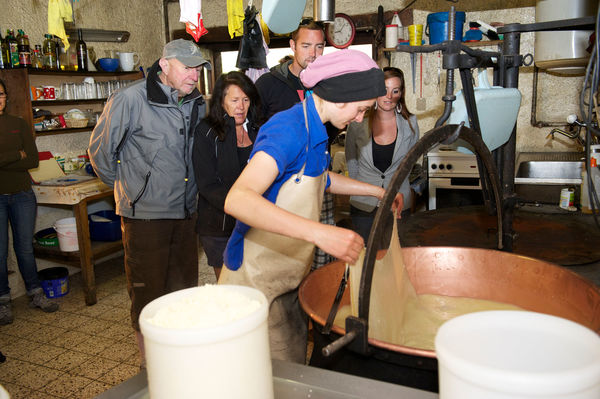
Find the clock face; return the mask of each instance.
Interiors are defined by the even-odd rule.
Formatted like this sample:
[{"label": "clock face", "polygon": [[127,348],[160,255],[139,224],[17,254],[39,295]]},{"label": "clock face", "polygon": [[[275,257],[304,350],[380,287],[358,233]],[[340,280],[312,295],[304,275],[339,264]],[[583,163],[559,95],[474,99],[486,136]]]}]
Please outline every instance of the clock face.
[{"label": "clock face", "polygon": [[328,24],[327,34],[327,38],[331,45],[337,48],[347,48],[352,42],[355,35],[355,26],[348,15],[337,13],[333,23]]}]

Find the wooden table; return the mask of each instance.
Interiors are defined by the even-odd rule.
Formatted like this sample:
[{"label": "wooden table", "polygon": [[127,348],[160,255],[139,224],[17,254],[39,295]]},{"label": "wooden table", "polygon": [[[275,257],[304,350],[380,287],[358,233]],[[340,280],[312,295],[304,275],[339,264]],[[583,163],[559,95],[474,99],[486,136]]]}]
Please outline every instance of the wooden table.
[{"label": "wooden table", "polygon": [[45,247],[34,245],[35,257],[69,264],[80,267],[82,272],[85,301],[88,306],[97,303],[94,268],[94,260],[118,251],[123,248],[121,240],[107,242],[91,241],[90,237],[87,206],[89,202],[113,196],[113,190],[97,178],[92,180],[69,186],[46,186],[36,185],[32,187],[37,199],[38,204],[59,204],[72,206],[76,221],[79,247],[79,251],[71,252],[63,252],[56,247]]}]

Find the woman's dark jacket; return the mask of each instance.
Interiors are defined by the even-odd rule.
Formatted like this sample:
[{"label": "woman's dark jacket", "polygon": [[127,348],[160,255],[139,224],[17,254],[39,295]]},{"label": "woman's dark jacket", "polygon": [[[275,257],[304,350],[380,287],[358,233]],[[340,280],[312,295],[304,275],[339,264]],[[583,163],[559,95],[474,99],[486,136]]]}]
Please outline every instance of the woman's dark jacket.
[{"label": "woman's dark jacket", "polygon": [[[195,132],[192,157],[195,176],[198,189],[198,208],[197,231],[199,235],[216,236],[230,236],[235,224],[235,219],[224,212],[224,204],[228,191],[241,173],[242,167],[238,162],[237,143],[234,118],[225,115],[225,139],[221,141],[212,127],[207,123],[206,119],[202,120]],[[254,144],[259,126],[250,121],[247,125],[249,137]]]}]

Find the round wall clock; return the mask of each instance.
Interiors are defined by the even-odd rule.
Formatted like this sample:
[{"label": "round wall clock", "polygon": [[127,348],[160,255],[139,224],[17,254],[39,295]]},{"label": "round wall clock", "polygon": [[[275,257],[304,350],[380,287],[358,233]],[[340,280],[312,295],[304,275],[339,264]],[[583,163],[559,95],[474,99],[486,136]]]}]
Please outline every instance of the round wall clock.
[{"label": "round wall clock", "polygon": [[356,31],[355,25],[350,16],[342,13],[336,13],[335,15],[334,22],[329,24],[326,30],[326,37],[328,42],[333,46],[340,49],[346,48],[351,45],[354,39]]}]

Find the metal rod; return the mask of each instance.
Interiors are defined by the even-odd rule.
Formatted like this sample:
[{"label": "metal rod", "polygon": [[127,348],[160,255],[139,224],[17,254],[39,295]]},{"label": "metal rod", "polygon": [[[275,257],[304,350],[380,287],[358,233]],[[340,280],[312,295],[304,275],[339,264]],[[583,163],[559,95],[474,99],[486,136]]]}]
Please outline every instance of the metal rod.
[{"label": "metal rod", "polygon": [[355,339],[357,333],[354,331],[349,331],[344,335],[340,338],[326,346],[322,350],[322,354],[325,356],[329,356],[348,344]]}]

